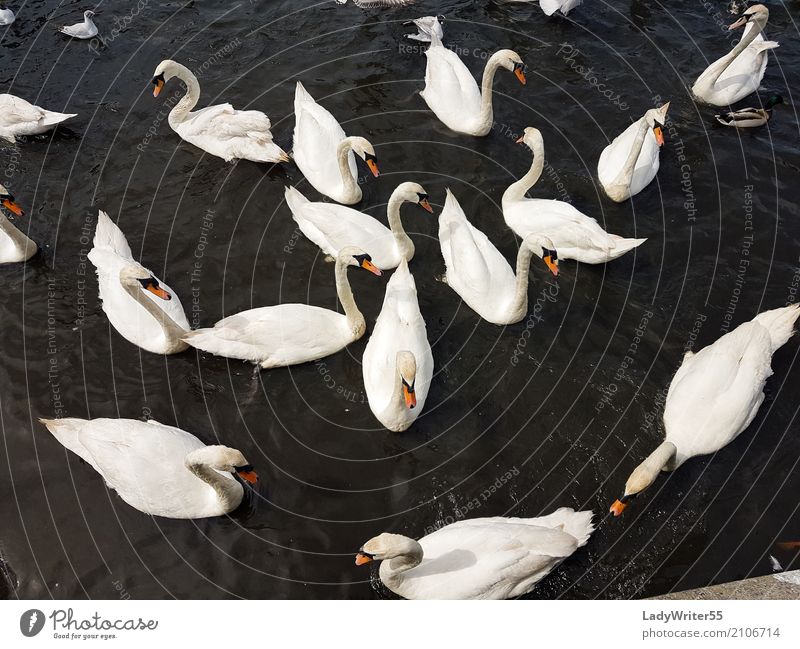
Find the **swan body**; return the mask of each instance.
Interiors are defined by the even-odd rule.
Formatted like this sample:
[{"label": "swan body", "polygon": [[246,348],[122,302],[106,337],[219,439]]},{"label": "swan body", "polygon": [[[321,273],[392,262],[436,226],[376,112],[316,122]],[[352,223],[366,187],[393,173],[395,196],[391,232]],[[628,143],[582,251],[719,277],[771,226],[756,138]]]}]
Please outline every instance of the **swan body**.
[{"label": "swan body", "polygon": [[77,115],[60,113],[47,110],[31,104],[25,100],[10,94],[0,94],[0,138],[13,143],[18,136],[34,135],[44,133],[52,129],[57,125]]},{"label": "swan body", "polygon": [[294,133],[293,156],[298,167],[312,186],[321,193],[342,204],[351,205],[361,201],[362,193],[357,181],[358,173],[354,153],[364,160],[371,172],[376,178],[379,174],[374,147],[365,138],[352,136],[348,137],[333,115],[317,103],[298,81],[294,102],[296,123]]},{"label": "swan body", "polygon": [[146,422],[128,419],[65,419],[40,420],[61,444],[87,462],[127,504],[146,514],[177,519],[194,519],[225,515],[237,508],[243,499],[244,490],[231,473],[236,472],[246,481],[254,483],[258,479],[240,451],[221,446],[207,446],[189,432],[150,420]]},{"label": "swan body", "polygon": [[540,0],[540,7],[547,16],[550,16],[559,11],[565,16],[573,9],[583,3],[583,0]]},{"label": "swan body", "polygon": [[641,192],[655,177],[660,166],[659,153],[664,141],[662,128],[665,124],[666,116],[669,106],[669,102],[659,108],[648,110],[643,117],[633,123],[610,143],[602,152],[598,164],[598,177],[607,195],[616,202],[621,202]]},{"label": "swan body", "polygon": [[[0,263],[14,263],[26,261],[36,254],[37,250],[36,244],[12,224],[5,215],[0,212]],[[23,210],[17,205],[9,191],[0,183],[0,204],[18,217],[24,216]]]},{"label": "swan body", "polygon": [[185,351],[189,346],[181,339],[190,328],[179,298],[170,287],[156,278],[153,273],[135,261],[124,235],[104,211],[100,211],[92,248],[88,255],[97,272],[102,307],[112,325],[126,340],[152,353],[171,354]]},{"label": "swan body", "polygon": [[448,189],[445,205],[439,217],[439,240],[446,267],[446,282],[474,311],[492,324],[505,325],[521,321],[527,313],[528,299],[528,277],[531,255],[541,257],[556,276],[558,272],[557,254],[550,239],[544,235],[534,234],[525,238],[518,254],[516,275],[504,257],[484,234],[470,223],[452,192]]},{"label": "swan body", "polygon": [[14,23],[16,17],[12,10],[8,9],[0,9],[0,26],[9,26]]},{"label": "swan body", "polygon": [[795,304],[762,313],[723,336],[697,353],[687,352],[669,387],[664,409],[665,440],[629,477],[623,496],[612,505],[611,510],[615,515],[620,515],[630,499],[650,486],[661,471],[673,471],[692,457],[714,453],[731,442],[750,425],[764,399],[764,385],[772,374],[771,361],[773,354],[793,336],[793,327],[800,313],[800,305]]},{"label": "swan body", "polygon": [[561,508],[546,516],[525,519],[497,517],[462,520],[441,528],[417,541],[397,534],[384,533],[366,542],[356,558],[356,564],[361,565],[374,560],[382,561],[378,572],[382,582],[395,593],[407,599],[508,599],[526,594],[559,564],[587,542],[594,529],[591,511],[576,512],[570,508]]},{"label": "swan body", "polygon": [[342,247],[353,246],[369,251],[373,262],[380,270],[389,270],[397,267],[402,260],[410,261],[415,253],[414,245],[403,228],[400,216],[400,205],[405,202],[415,203],[432,213],[427,193],[419,184],[407,182],[400,185],[392,194],[387,209],[390,229],[371,216],[347,207],[326,202],[312,203],[293,187],[286,188],[285,198],[301,231],[327,254],[336,259]]},{"label": "swan body", "polygon": [[749,107],[726,113],[715,115],[715,119],[722,125],[737,128],[752,128],[762,126],[766,124],[772,116],[774,106],[783,102],[783,98],[778,94],[769,98],[763,108],[757,108]]},{"label": "swan body", "polygon": [[545,235],[551,239],[561,259],[573,259],[583,263],[598,264],[613,260],[645,242],[646,239],[623,238],[606,232],[596,220],[582,213],[568,203],[556,200],[526,198],[525,194],[540,178],[544,165],[544,149],[542,135],[537,129],[528,127],[518,142],[526,144],[534,153],[533,163],[528,173],[508,188],[502,198],[503,215],[507,224],[518,236],[524,239],[533,234]]},{"label": "swan body", "polygon": [[765,73],[768,51],[779,46],[777,42],[764,40],[761,34],[769,19],[769,10],[764,5],[758,4],[750,7],[744,11],[741,17],[729,27],[729,31],[746,25],[742,39],[730,52],[707,67],[692,87],[692,93],[698,101],[716,106],[728,106],[757,91]]},{"label": "swan body", "polygon": [[426,326],[419,307],[415,282],[408,268],[407,262],[403,259],[387,284],[383,305],[363,355],[362,369],[365,387],[370,407],[377,419],[389,430],[399,432],[409,429],[424,407],[433,374],[434,362],[426,331]]},{"label": "swan body", "polygon": [[415,34],[405,34],[406,38],[421,42],[430,42],[434,34],[441,40],[443,37],[443,24],[446,18],[441,15],[435,16],[427,16],[402,23],[405,25],[414,25],[419,32]]},{"label": "swan body", "polygon": [[519,55],[511,50],[500,50],[489,58],[484,71],[482,85],[480,89],[470,71],[456,53],[444,47],[439,37],[433,32],[430,46],[426,52],[427,60],[425,88],[420,94],[437,117],[448,127],[454,131],[470,135],[485,136],[491,130],[493,123],[492,89],[496,72],[501,67],[514,72],[521,83],[525,84],[524,65]]},{"label": "swan body", "polygon": [[171,128],[184,140],[213,155],[228,161],[243,159],[255,162],[268,163],[286,162],[289,158],[283,150],[273,142],[270,119],[262,112],[253,110],[235,110],[230,104],[218,104],[192,112],[200,97],[199,83],[195,75],[183,65],[171,60],[164,60],[156,68],[152,82],[154,86],[154,96],[158,96],[165,83],[176,76],[187,86],[187,93],[170,111],[168,118]]},{"label": "swan body", "polygon": [[92,19],[95,15],[93,11],[88,10],[84,12],[84,21],[70,26],[60,26],[57,31],[74,38],[81,39],[91,39],[98,35],[98,29]]},{"label": "swan body", "polygon": [[336,265],[336,277],[337,293],[346,313],[341,314],[331,310],[304,304],[285,304],[248,310],[226,318],[216,323],[213,328],[195,330],[186,334],[185,339],[191,346],[216,355],[250,361],[266,368],[292,365],[314,361],[337,352],[363,335],[366,327],[364,317],[357,307],[346,275],[348,266],[360,266],[378,275],[382,272],[372,264],[370,256],[357,248],[346,247],[340,250]]}]

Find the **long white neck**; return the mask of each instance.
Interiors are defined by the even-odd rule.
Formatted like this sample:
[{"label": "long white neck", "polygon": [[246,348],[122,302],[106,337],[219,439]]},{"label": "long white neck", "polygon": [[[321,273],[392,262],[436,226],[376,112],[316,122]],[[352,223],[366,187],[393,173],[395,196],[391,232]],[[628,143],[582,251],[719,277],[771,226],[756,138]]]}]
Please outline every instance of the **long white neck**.
[{"label": "long white neck", "polygon": [[527,312],[529,283],[529,273],[533,251],[530,246],[523,243],[518,252],[516,268],[516,287],[514,300],[509,308],[510,312],[515,313],[522,312],[523,314]]},{"label": "long white neck", "polygon": [[120,282],[128,294],[132,297],[159,323],[166,341],[167,354],[177,353],[188,349],[189,345],[181,339],[187,333],[185,329],[179,325],[162,309],[152,300],[146,296],[138,282],[129,280]]},{"label": "long white neck", "polygon": [[234,480],[224,477],[221,473],[209,466],[205,457],[208,449],[203,448],[186,455],[185,462],[187,469],[204,482],[213,488],[219,500],[219,504],[224,511],[229,512],[237,508],[241,502],[243,495],[243,491],[240,485]]},{"label": "long white neck", "polygon": [[757,23],[752,23],[752,27],[748,31],[745,37],[733,48],[729,54],[724,57],[719,62],[720,67],[708,81],[709,87],[713,88],[719,78],[724,72],[733,62],[756,38],[763,30],[763,26]]},{"label": "long white neck", "polygon": [[196,77],[189,69],[182,65],[177,63],[173,63],[172,71],[173,75],[179,78],[187,87],[187,93],[175,106],[170,113],[168,120],[173,129],[184,121],[190,112],[199,101],[200,93],[200,88],[199,83]]},{"label": "long white neck", "polygon": [[536,138],[532,144],[533,158],[532,164],[530,170],[521,178],[510,186],[505,192],[502,199],[502,203],[521,201],[529,189],[534,186],[541,176],[544,166],[544,147],[541,138]]},{"label": "long white neck", "polygon": [[642,117],[639,123],[639,127],[637,134],[625,163],[619,174],[612,183],[614,185],[620,185],[624,187],[629,187],[632,181],[636,163],[642,150],[644,142],[650,128],[645,117]]},{"label": "long white neck", "polygon": [[22,261],[31,257],[36,251],[36,244],[9,221],[5,215],[0,213],[0,229],[10,240],[16,254],[14,259]]},{"label": "long white neck", "polygon": [[390,228],[394,236],[396,244],[400,253],[400,256],[408,260],[413,257],[415,250],[413,242],[407,234],[402,224],[400,212],[401,206],[405,201],[400,195],[399,191],[396,190],[391,196],[387,208],[387,215]]},{"label": "long white neck", "polygon": [[381,580],[390,588],[402,581],[402,574],[420,564],[423,557],[423,550],[420,544],[416,541],[407,537],[400,555],[393,558],[382,561],[379,571]]},{"label": "long white neck", "polygon": [[352,149],[352,142],[353,138],[347,137],[338,144],[337,155],[338,164],[341,176],[344,195],[343,200],[348,203],[355,203],[361,200],[362,194],[350,167],[350,153]]},{"label": "long white neck", "polygon": [[335,278],[337,294],[343,308],[348,321],[348,324],[356,338],[360,337],[364,332],[366,328],[365,320],[363,315],[357,307],[347,274],[348,265],[343,260],[337,260],[335,270]]},{"label": "long white neck", "polygon": [[488,125],[490,130],[493,119],[493,92],[492,92],[495,75],[500,64],[500,57],[495,54],[490,58],[485,67],[482,79],[481,92],[481,103],[480,120],[481,124]]}]

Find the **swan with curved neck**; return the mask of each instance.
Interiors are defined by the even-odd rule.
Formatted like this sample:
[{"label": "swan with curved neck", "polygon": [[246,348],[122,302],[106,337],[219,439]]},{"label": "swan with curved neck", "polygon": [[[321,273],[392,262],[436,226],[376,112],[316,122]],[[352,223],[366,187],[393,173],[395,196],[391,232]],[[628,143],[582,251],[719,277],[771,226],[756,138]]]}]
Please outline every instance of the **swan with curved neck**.
[{"label": "swan with curved neck", "polygon": [[632,124],[609,144],[602,152],[598,164],[598,178],[607,195],[615,202],[622,202],[643,190],[654,178],[660,166],[659,151],[664,142],[663,128],[665,125],[669,102],[656,109],[649,109],[642,118]]},{"label": "swan with curved neck", "polygon": [[211,154],[222,158],[227,161],[238,159],[269,163],[284,162],[290,160],[285,152],[273,142],[270,119],[262,112],[253,110],[240,111],[227,104],[213,105],[192,113],[200,98],[200,87],[196,76],[186,66],[171,60],[163,60],[156,69],[152,81],[154,88],[153,93],[156,98],[166,83],[176,77],[186,85],[187,92],[169,113],[168,121],[172,129],[186,141]]},{"label": "swan with curved neck", "polygon": [[398,186],[391,195],[387,206],[388,228],[371,216],[350,208],[326,202],[311,202],[293,187],[286,187],[285,197],[294,218],[303,233],[329,256],[336,258],[340,249],[346,246],[353,246],[370,251],[373,263],[381,270],[389,270],[397,267],[402,260],[410,261],[414,257],[415,246],[403,227],[400,211],[402,205],[407,202],[419,205],[428,212],[433,212],[427,193],[421,185],[411,182],[405,182]]},{"label": "swan with curved neck", "polygon": [[382,307],[363,355],[362,366],[364,383],[370,408],[382,425],[391,431],[398,432],[406,430],[416,421],[424,407],[432,379],[434,367],[432,351],[427,337],[426,324],[420,311],[415,281],[403,259],[387,285]]},{"label": "swan with curved neck", "polygon": [[493,124],[493,85],[497,70],[503,68],[513,72],[522,84],[526,83],[523,61],[517,53],[507,49],[498,51],[489,58],[484,71],[480,91],[472,75],[457,54],[444,47],[439,37],[433,34],[430,47],[427,51],[426,87],[420,94],[439,119],[452,130],[470,135],[485,136],[490,132]]},{"label": "swan with curved neck", "polygon": [[769,20],[769,10],[765,5],[757,4],[748,8],[739,19],[729,26],[729,30],[745,27],[745,32],[741,40],[730,52],[707,67],[692,87],[692,93],[698,101],[716,106],[725,106],[730,105],[757,91],[765,72],[767,61],[767,51],[779,46],[778,42],[764,40],[761,34]]},{"label": "swan with curved neck", "polygon": [[[15,263],[28,260],[38,251],[35,243],[12,224],[4,214],[0,211],[0,263]],[[8,190],[0,183],[0,204],[12,213],[18,217],[22,217],[24,213]]]},{"label": "swan with curved neck", "polygon": [[440,528],[417,541],[404,535],[383,533],[366,542],[356,556],[355,563],[359,566],[380,560],[379,576],[382,582],[393,592],[407,599],[505,599],[526,594],[552,570],[587,542],[594,529],[591,511],[576,512],[569,508],[561,508],[548,515],[535,518],[509,518],[501,517],[466,519]]},{"label": "swan with curved neck", "polygon": [[127,419],[64,419],[40,420],[61,444],[87,462],[126,503],[146,514],[179,519],[194,519],[225,515],[240,506],[244,495],[242,485],[232,476],[235,472],[246,484],[257,485],[258,477],[241,452],[225,446],[207,446],[191,433],[150,420],[146,422]]},{"label": "swan with curved neck", "polygon": [[317,103],[298,81],[294,101],[296,121],[294,136],[293,156],[299,168],[311,185],[321,193],[342,204],[351,205],[362,201],[362,192],[357,181],[358,173],[355,156],[363,160],[374,177],[378,177],[379,172],[375,150],[371,143],[362,137],[347,135],[331,113]]},{"label": "swan with curved neck", "polygon": [[96,268],[103,310],[114,328],[128,341],[150,352],[162,354],[172,354],[184,351],[188,347],[181,339],[190,328],[180,301],[173,290],[135,260],[123,233],[104,211],[100,211],[92,248],[87,257]]},{"label": "swan with curved neck", "polygon": [[197,349],[225,357],[250,361],[265,369],[314,361],[339,351],[363,335],[366,328],[364,316],[357,307],[347,275],[347,269],[352,266],[361,267],[377,275],[382,273],[372,262],[368,254],[354,247],[346,247],[340,250],[335,267],[336,290],[345,314],[307,304],[285,304],[248,310],[223,319],[215,324],[213,328],[200,329],[186,333],[184,340]]},{"label": "swan with curved neck", "polygon": [[502,198],[503,215],[507,224],[523,240],[533,234],[544,235],[551,239],[561,259],[574,259],[584,263],[597,264],[613,260],[643,243],[647,239],[630,239],[607,233],[594,219],[580,212],[570,204],[558,200],[525,198],[526,193],[540,179],[544,166],[544,150],[542,134],[537,129],[528,126],[517,142],[527,145],[533,153],[533,160],[529,171],[520,179],[508,187]]},{"label": "swan with curved neck", "polygon": [[503,256],[485,235],[470,223],[452,192],[448,188],[446,202],[439,219],[439,234],[440,244],[446,267],[446,282],[469,306],[488,322],[500,325],[513,324],[523,319],[527,312],[529,279],[528,275],[532,254],[542,258],[555,277],[558,273],[558,256],[550,236],[535,233],[525,238],[517,256],[516,274]]}]

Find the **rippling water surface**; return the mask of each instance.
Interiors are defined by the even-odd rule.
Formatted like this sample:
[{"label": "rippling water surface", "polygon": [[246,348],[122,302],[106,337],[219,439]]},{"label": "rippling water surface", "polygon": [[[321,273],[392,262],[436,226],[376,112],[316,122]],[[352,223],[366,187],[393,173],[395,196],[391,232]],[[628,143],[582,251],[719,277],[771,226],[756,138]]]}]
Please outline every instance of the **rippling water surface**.
[{"label": "rippling water surface", "polygon": [[[0,511],[0,593],[13,597],[168,597],[373,598],[390,594],[352,561],[359,544],[383,530],[415,536],[462,515],[536,516],[562,506],[594,509],[599,526],[590,543],[535,589],[532,598],[636,598],[770,572],[770,553],[789,567],[793,557],[774,549],[775,541],[800,539],[797,339],[776,353],[765,402],[750,429],[717,455],[688,462],[678,473],[662,478],[618,520],[605,514],[634,466],[661,441],[661,397],[688,344],[705,345],[757,312],[793,301],[800,283],[797,124],[792,88],[798,78],[797,3],[772,3],[768,35],[782,44],[770,53],[763,94],[779,91],[787,99],[767,128],[740,133],[714,126],[712,110],[694,105],[686,88],[706,65],[729,49],[727,2],[587,2],[566,18],[546,19],[537,7],[493,1],[422,0],[414,8],[380,11],[306,0],[150,2],[137,14],[124,2],[100,2],[96,21],[107,43],[95,49],[55,34],[51,23],[74,22],[86,6],[76,2],[25,2],[16,24],[0,33],[0,90],[79,116],[54,134],[0,146],[2,180],[29,212],[22,224],[42,249],[29,264],[0,268],[0,398],[3,432]],[[85,261],[99,208],[118,218],[135,254],[178,292],[194,326],[209,326],[226,314],[287,300],[337,308],[332,265],[298,232],[282,199],[289,182],[315,196],[294,165],[227,164],[183,143],[166,123],[166,104],[182,87],[174,81],[154,100],[149,82],[157,63],[171,57],[200,72],[201,104],[227,102],[268,112],[277,142],[290,150],[294,86],[297,79],[354,134],[366,135],[376,146],[383,175],[365,180],[363,208],[385,222],[385,202],[395,185],[410,179],[425,185],[438,212],[450,186],[473,222],[513,261],[519,242],[504,224],[499,204],[504,187],[530,167],[530,153],[513,142],[529,124],[543,131],[548,166],[532,195],[568,200],[613,232],[650,239],[634,253],[603,267],[564,262],[557,282],[537,263],[531,274],[531,308],[538,316],[504,329],[482,322],[443,282],[436,219],[411,206],[403,217],[418,250],[412,264],[437,369],[424,413],[412,430],[396,435],[380,429],[366,402],[359,361],[368,337],[320,363],[254,374],[250,364],[189,352],[167,358],[139,351],[111,330],[101,309],[93,268]],[[55,416],[153,418],[242,450],[261,474],[262,490],[229,518],[186,522],[149,518],[126,506],[87,465],[68,453],[36,421]],[[482,140],[453,134],[434,119],[419,96],[426,60],[403,36],[402,19],[434,13],[447,14],[445,43],[457,48],[476,77],[495,49],[514,47],[528,63],[528,86],[501,72],[496,79],[495,130]],[[625,205],[611,203],[596,184],[596,161],[608,141],[659,99],[673,101],[657,182]],[[380,308],[386,279],[353,271],[353,291],[370,327]]]}]

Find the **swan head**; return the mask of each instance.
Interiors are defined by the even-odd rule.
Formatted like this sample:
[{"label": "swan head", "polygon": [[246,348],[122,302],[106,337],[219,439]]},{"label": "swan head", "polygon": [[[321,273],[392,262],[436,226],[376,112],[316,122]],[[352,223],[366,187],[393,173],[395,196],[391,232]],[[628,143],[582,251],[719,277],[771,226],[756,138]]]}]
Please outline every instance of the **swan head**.
[{"label": "swan head", "polygon": [[377,157],[373,146],[369,141],[362,137],[353,136],[349,138],[350,146],[354,153],[362,159],[375,177],[379,177],[379,171],[377,161]]},{"label": "swan head", "polygon": [[417,366],[415,357],[413,353],[409,351],[399,351],[396,356],[396,368],[401,380],[402,390],[406,407],[410,410],[416,407],[417,403],[415,391],[415,381],[417,370]]},{"label": "swan head", "polygon": [[338,254],[337,262],[347,266],[358,266],[367,270],[376,275],[381,276],[382,272],[374,264],[370,255],[358,248],[353,246],[348,246],[341,249]]},{"label": "swan head", "polygon": [[500,66],[514,73],[518,80],[524,85],[526,84],[525,67],[523,60],[514,50],[504,49],[495,53],[492,58],[496,60]]},{"label": "swan head", "polygon": [[750,7],[744,11],[739,19],[729,26],[728,30],[734,30],[744,26],[748,23],[755,23],[760,30],[763,30],[767,23],[769,18],[769,11],[767,7],[761,4],[757,4]]},{"label": "swan head", "polygon": [[161,90],[167,81],[176,76],[176,70],[180,67],[184,67],[172,60],[167,59],[162,61],[157,67],[151,82],[154,85],[153,96],[157,98]]},{"label": "swan head", "polygon": [[410,182],[405,182],[398,186],[393,195],[405,202],[411,202],[417,204],[430,213],[433,213],[433,209],[430,204],[428,194],[422,186],[416,183]]},{"label": "swan head", "polygon": [[95,15],[94,11],[90,10],[88,10],[84,12],[84,16],[85,20],[89,20],[95,16]]},{"label": "swan head", "polygon": [[524,239],[523,244],[537,256],[541,258],[554,276],[557,277],[559,273],[558,258],[557,252],[555,246],[550,238],[539,234],[531,234]]},{"label": "swan head", "polygon": [[422,554],[422,548],[416,541],[402,535],[387,533],[383,533],[378,536],[372,538],[363,545],[357,554],[355,560],[355,565],[362,565],[374,561],[386,560],[410,554]]},{"label": "swan head", "polygon": [[1,183],[0,186],[0,204],[17,216],[23,216],[24,212],[14,200],[13,196],[10,193]]},{"label": "swan head", "polygon": [[159,282],[152,274],[139,264],[129,264],[122,268],[119,275],[121,283],[150,293],[163,300],[168,301],[172,299],[172,295],[160,286]]},{"label": "swan head", "polygon": [[259,481],[257,474],[239,450],[220,445],[203,447],[189,454],[186,459],[186,464],[194,464],[199,463],[207,465],[217,471],[225,473],[235,473],[245,481],[251,484],[255,484]]},{"label": "swan head", "polygon": [[670,442],[664,442],[631,473],[626,483],[624,495],[610,506],[610,511],[616,516],[620,516],[631,500],[654,483],[661,472],[673,462],[677,451],[676,446]]},{"label": "swan head", "polygon": [[538,148],[543,148],[543,138],[540,131],[533,127],[525,127],[523,134],[520,138],[516,140],[516,144],[524,144],[534,151]]},{"label": "swan head", "polygon": [[668,102],[656,109],[650,109],[645,114],[645,119],[648,124],[653,130],[654,135],[659,146],[664,145],[664,139],[663,128],[666,122],[666,116],[671,102]]}]

